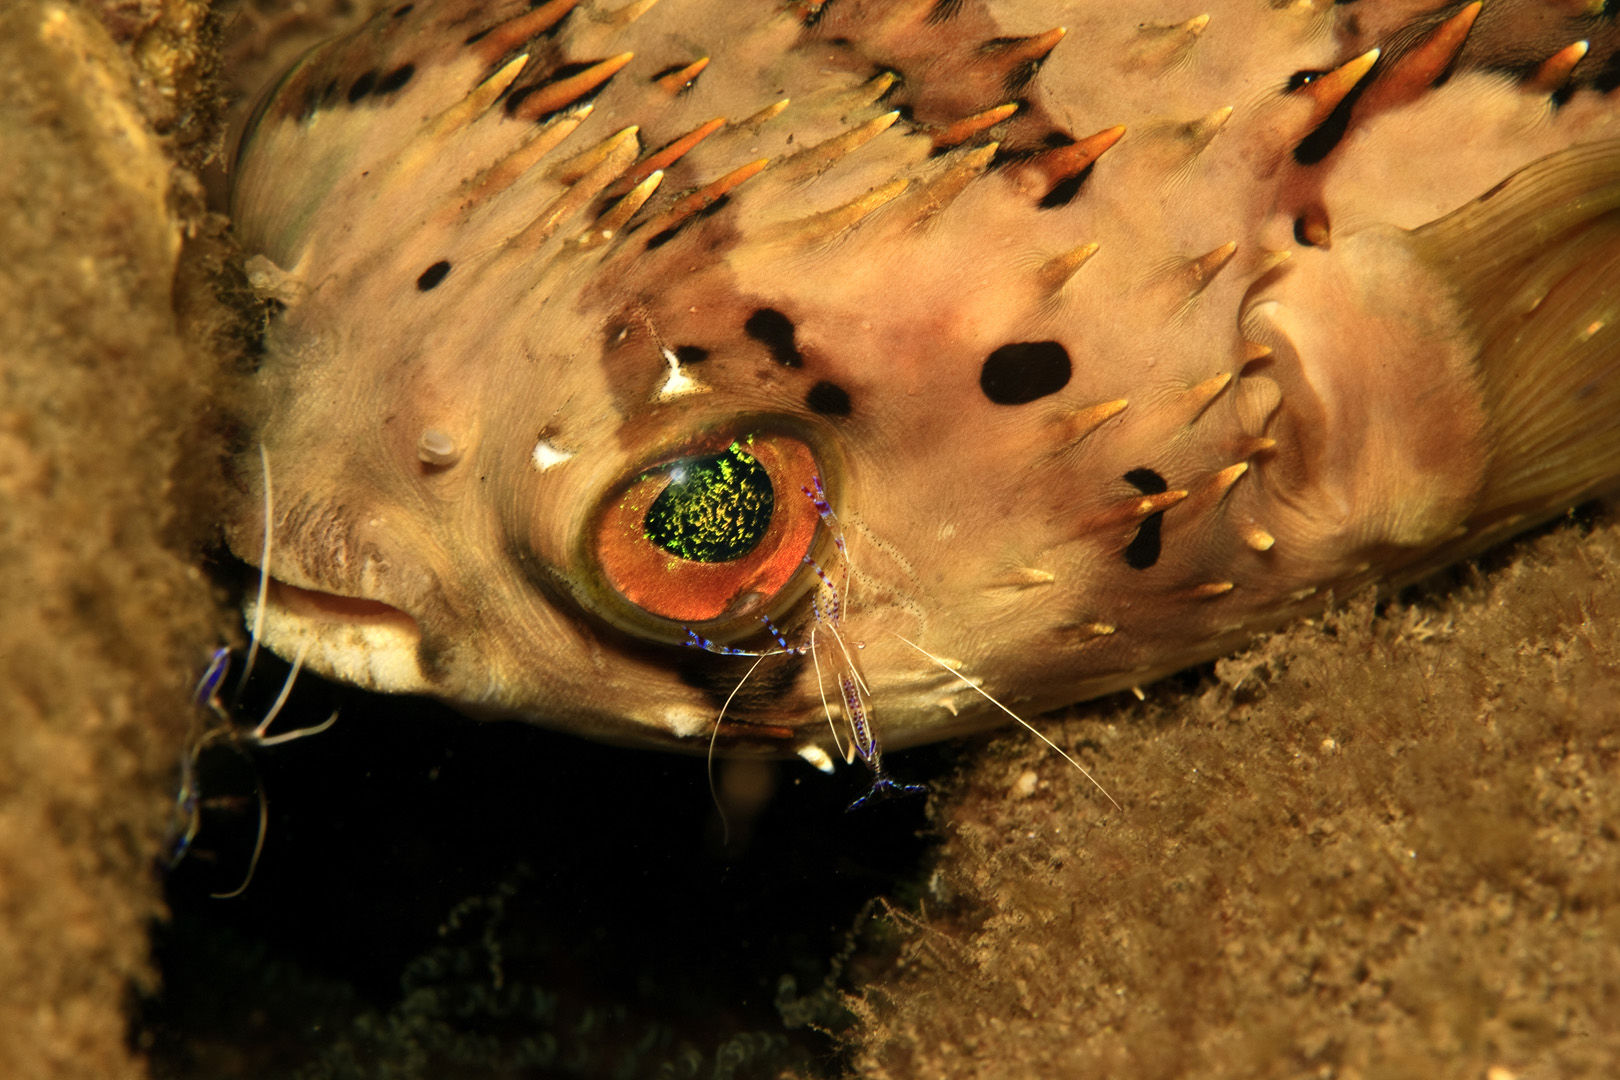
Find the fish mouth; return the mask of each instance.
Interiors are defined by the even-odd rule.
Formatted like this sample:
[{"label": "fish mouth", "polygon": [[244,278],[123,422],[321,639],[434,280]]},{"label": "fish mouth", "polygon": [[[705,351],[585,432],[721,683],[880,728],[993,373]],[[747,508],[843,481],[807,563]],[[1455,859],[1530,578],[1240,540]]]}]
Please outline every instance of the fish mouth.
[{"label": "fish mouth", "polygon": [[374,625],[409,632],[420,638],[420,626],[416,619],[401,609],[378,600],[329,592],[293,584],[272,576],[268,581],[266,604],[312,621],[333,621],[354,625]]},{"label": "fish mouth", "polygon": [[271,576],[265,582],[262,611],[255,594],[249,597],[244,609],[250,626],[256,626],[264,645],[285,656],[305,654],[307,667],[323,675],[356,684],[365,689],[391,693],[421,693],[430,689],[421,667],[420,650],[423,634],[420,622],[408,612],[383,601],[322,590]]}]

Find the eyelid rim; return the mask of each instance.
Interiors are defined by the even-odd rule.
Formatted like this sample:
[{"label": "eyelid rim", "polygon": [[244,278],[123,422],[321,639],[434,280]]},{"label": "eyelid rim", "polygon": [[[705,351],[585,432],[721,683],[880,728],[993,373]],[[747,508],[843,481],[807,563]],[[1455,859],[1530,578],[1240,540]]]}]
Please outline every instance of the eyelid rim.
[{"label": "eyelid rim", "polygon": [[[809,562],[826,560],[834,541],[810,498],[797,489],[814,474],[829,493],[838,488],[837,464],[795,425],[784,424],[777,418],[740,418],[708,429],[646,459],[646,464],[622,474],[626,478],[611,486],[586,518],[579,540],[582,562],[592,583],[589,607],[615,629],[655,643],[690,645],[690,629],[717,643],[730,643],[765,632],[761,615],[777,623],[810,592],[816,578]],[[790,573],[774,593],[738,612],[733,606],[709,619],[679,619],[662,616],[639,606],[616,587],[603,560],[598,540],[606,517],[623,494],[644,477],[668,469],[683,460],[720,453],[733,443],[740,443],[748,453],[750,440],[787,440],[802,454],[810,469],[806,476],[785,481],[773,473],[771,477],[779,508],[786,500],[803,500],[808,511],[807,542]],[[688,563],[686,568],[702,576],[707,568],[728,565]]]}]

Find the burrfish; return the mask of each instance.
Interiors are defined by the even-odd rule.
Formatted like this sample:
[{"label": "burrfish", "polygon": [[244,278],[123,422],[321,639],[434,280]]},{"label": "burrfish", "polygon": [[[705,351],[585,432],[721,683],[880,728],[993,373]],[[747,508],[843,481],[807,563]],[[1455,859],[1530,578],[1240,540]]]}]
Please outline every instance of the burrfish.
[{"label": "burrfish", "polygon": [[268,315],[226,530],[232,550],[265,573],[246,614],[266,646],[361,688],[439,697],[473,715],[523,718],[606,740],[724,752],[866,757],[1148,683],[1374,583],[1405,583],[1615,487],[1620,463],[1620,21],[1603,1],[1171,0],[418,0],[397,5],[300,58],[253,107],[231,152],[231,215]]}]

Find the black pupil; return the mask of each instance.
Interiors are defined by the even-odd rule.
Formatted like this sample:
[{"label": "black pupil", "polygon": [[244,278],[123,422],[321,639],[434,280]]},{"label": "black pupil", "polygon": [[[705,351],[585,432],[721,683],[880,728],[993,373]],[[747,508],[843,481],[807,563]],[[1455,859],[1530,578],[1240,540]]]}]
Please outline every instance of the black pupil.
[{"label": "black pupil", "polygon": [[722,453],[688,459],[670,469],[671,481],[646,512],[643,531],[650,542],[684,560],[714,564],[742,558],[755,548],[768,530],[774,506],[774,491],[767,471],[735,442]]}]

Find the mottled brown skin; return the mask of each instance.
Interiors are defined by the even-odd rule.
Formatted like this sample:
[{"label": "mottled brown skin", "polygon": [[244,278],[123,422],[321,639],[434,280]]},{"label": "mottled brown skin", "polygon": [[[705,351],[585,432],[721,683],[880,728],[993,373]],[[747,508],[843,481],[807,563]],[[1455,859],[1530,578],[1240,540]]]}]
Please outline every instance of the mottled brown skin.
[{"label": "mottled brown skin", "polygon": [[[702,747],[753,659],[691,648],[683,623],[637,612],[600,573],[595,526],[604,508],[642,472],[754,432],[809,445],[833,508],[806,568],[761,608],[798,654],[766,658],[727,707],[723,746],[772,752],[830,743],[840,674],[858,662],[875,731],[891,747],[987,726],[1003,714],[904,639],[948,660],[1013,708],[1030,713],[1143,682],[1217,654],[1344,589],[1424,572],[1607,487],[1619,471],[1620,129],[1613,20],[1517,7],[1386,5],[1200,8],[1195,6],[943,3],[720,4],[667,0],[631,21],[605,6],[415,3],[307,56],[265,102],[242,140],[232,207],[259,285],[286,305],[268,327],[261,434],[275,498],[265,642],[326,672],[378,690],[433,693],[475,713],[514,714],[610,739]],[[612,209],[665,147],[717,116],[729,122],[665,168],[661,186],[625,221]],[[263,537],[261,465],[247,457],[231,544],[257,562]],[[693,627],[718,645],[757,652],[775,647],[755,617]],[[1043,378],[1027,352],[997,366],[997,350],[1034,343],[1068,357],[1068,376]],[[634,53],[589,100],[570,96],[591,64]],[[1578,38],[1590,51],[1566,72],[1544,62]],[[712,61],[682,90],[667,75],[706,56]],[[427,460],[427,432],[448,438],[453,461]]]}]

